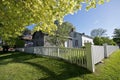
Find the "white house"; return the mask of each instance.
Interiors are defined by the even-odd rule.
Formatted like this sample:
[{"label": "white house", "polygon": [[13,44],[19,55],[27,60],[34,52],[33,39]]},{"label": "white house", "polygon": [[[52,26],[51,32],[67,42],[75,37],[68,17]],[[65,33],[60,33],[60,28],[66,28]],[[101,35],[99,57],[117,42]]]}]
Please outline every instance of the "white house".
[{"label": "white house", "polygon": [[[84,44],[84,43],[88,43],[88,42],[92,44],[95,44],[93,42],[93,38],[89,36],[84,34],[85,33],[81,33],[74,31],[70,33],[71,40],[69,40],[65,43],[65,47],[70,47],[79,48],[85,45]],[[71,43],[71,41],[72,41],[72,42]]]}]

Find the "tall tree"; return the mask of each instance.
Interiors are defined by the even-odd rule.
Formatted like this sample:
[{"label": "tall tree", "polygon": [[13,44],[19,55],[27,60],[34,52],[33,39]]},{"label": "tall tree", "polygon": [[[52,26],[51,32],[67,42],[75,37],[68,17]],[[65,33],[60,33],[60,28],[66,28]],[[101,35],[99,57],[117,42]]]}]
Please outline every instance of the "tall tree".
[{"label": "tall tree", "polygon": [[105,4],[103,3],[109,0],[0,0],[0,23],[2,23],[2,28],[0,25],[0,37],[1,35],[2,39],[7,40],[11,38],[12,37],[17,37],[17,36],[22,34],[20,33],[24,30],[25,26],[27,26],[31,24],[35,24],[37,25],[34,30],[37,31],[42,30],[42,31],[50,34],[51,33],[58,28],[54,25],[54,21],[57,20],[59,20],[61,22],[63,21],[63,17],[68,14],[72,14],[82,8],[83,2],[87,4],[86,8],[87,10],[91,8],[95,8],[96,6],[96,4]]},{"label": "tall tree", "polygon": [[67,41],[70,36],[70,33],[73,28],[74,30],[74,27],[71,23],[67,22],[63,22],[61,26],[57,20],[55,23],[58,27],[57,31],[55,31],[55,34],[51,36],[50,35],[48,41],[52,44],[58,46],[64,46],[65,41]]},{"label": "tall tree", "polygon": [[106,30],[102,28],[97,28],[99,29],[93,29],[91,32],[91,36],[94,37],[102,37],[106,35],[107,30]]},{"label": "tall tree", "polygon": [[120,29],[116,29],[118,28],[114,29],[114,32],[113,39],[116,43],[120,45]]},{"label": "tall tree", "polygon": [[120,29],[116,29],[118,28],[114,29],[114,36],[112,37],[116,38],[120,38]]}]

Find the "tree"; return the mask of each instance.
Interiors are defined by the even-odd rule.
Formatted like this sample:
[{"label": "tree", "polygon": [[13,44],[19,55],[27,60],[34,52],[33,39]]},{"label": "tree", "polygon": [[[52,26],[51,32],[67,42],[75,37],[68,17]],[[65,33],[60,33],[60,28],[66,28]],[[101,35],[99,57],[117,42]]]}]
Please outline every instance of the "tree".
[{"label": "tree", "polygon": [[106,43],[106,44],[111,45],[116,45],[114,41],[113,40],[108,38],[109,37],[95,37],[93,41],[95,45],[102,45]]},{"label": "tree", "polygon": [[118,28],[114,29],[114,31],[113,40],[118,44],[120,44],[120,29],[116,29]]},{"label": "tree", "polygon": [[99,37],[95,37],[93,40],[93,41],[95,45],[102,45],[103,44],[103,40]]},{"label": "tree", "polygon": [[120,29],[116,29],[118,28],[114,29],[114,36],[112,37],[116,38],[120,38]]},{"label": "tree", "polygon": [[106,30],[101,28],[97,28],[99,29],[93,29],[91,32],[91,36],[94,37],[102,37],[106,35]]},{"label": "tree", "polygon": [[96,6],[96,4],[105,4],[103,3],[109,0],[0,0],[0,31],[0,36],[1,36],[3,40],[8,40],[12,37],[16,38],[17,36],[21,35],[21,33],[24,29],[27,26],[31,24],[36,24],[36,27],[33,29],[36,31],[43,30],[41,31],[45,32],[49,34],[52,34],[53,31],[57,29],[56,25],[54,23],[55,20],[59,20],[61,24],[64,16],[68,14],[72,14],[82,8],[82,4],[83,2],[87,4],[86,9],[89,10],[91,8],[95,8]]},{"label": "tree", "polygon": [[15,42],[16,47],[21,47],[19,48],[24,47],[25,43],[25,41],[20,39],[21,38],[17,38],[16,37]]},{"label": "tree", "polygon": [[116,43],[112,40],[114,39],[109,39],[109,37],[102,37],[100,38],[104,41],[103,42],[102,44],[107,43],[109,45],[116,45]]},{"label": "tree", "polygon": [[67,41],[70,35],[71,30],[75,27],[70,23],[68,22],[63,22],[61,26],[58,21],[55,21],[55,23],[58,27],[57,31],[55,31],[55,34],[50,36],[49,37],[48,42],[49,42],[54,45],[59,46],[64,46],[65,41]]},{"label": "tree", "polygon": [[[27,28],[25,28],[24,31],[21,32],[22,34],[23,35],[21,36],[15,37],[10,37],[9,39],[5,40],[2,39],[2,41],[6,43],[8,46],[13,47],[14,47],[15,44],[17,47],[24,47],[24,43],[26,43],[21,39],[23,38],[21,37],[25,35],[30,35],[31,34],[31,30],[30,30]],[[14,35],[14,34],[13,33],[13,35]]]}]

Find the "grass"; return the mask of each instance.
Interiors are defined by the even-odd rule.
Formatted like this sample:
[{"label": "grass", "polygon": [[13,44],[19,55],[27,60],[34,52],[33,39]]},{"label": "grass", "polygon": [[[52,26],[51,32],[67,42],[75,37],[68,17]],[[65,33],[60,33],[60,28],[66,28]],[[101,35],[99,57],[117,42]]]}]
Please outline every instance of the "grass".
[{"label": "grass", "polygon": [[38,56],[30,54],[20,53],[21,52],[16,52],[10,53],[12,52],[4,53],[0,53],[0,80],[120,80],[120,49],[110,56],[110,58],[104,60],[104,63],[103,63],[96,65],[96,71],[95,73],[91,73],[87,70],[83,68],[76,65],[71,64],[63,61],[64,60],[59,60],[46,57]]}]

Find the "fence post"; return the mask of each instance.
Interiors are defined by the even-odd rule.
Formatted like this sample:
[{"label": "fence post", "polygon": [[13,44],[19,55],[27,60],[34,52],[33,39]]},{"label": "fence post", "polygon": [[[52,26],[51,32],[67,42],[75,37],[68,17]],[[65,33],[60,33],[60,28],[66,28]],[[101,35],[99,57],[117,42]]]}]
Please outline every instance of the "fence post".
[{"label": "fence post", "polygon": [[37,49],[36,51],[37,47],[34,47],[34,52],[33,53],[37,55]]},{"label": "fence post", "polygon": [[107,52],[107,44],[103,44],[104,48],[104,58],[107,58],[108,57]]},{"label": "fence post", "polygon": [[92,53],[92,50],[91,43],[85,43],[86,50],[86,54],[87,64],[87,69],[91,71],[91,72],[95,72],[94,57]]}]

